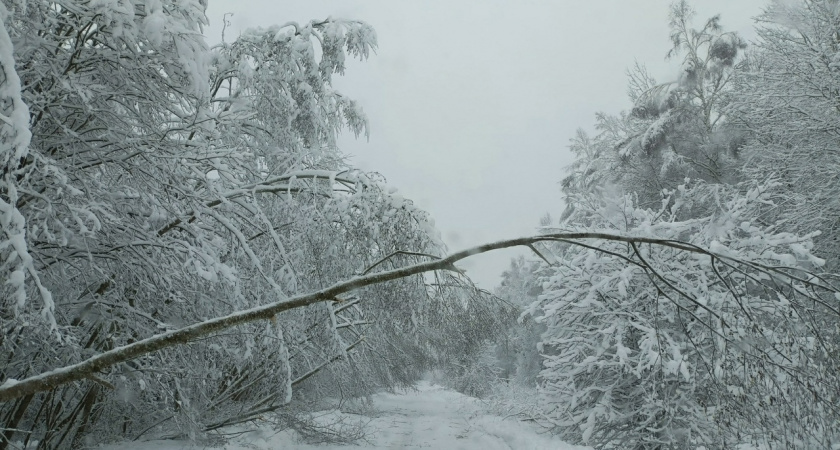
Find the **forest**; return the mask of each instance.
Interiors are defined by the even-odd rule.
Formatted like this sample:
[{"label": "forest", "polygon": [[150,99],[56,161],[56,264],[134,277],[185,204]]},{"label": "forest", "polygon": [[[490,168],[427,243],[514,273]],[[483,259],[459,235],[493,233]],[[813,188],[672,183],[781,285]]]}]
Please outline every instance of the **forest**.
[{"label": "forest", "polygon": [[[351,59],[367,60],[377,49],[376,31],[365,22],[332,18],[252,29],[227,42],[207,44],[207,0],[2,0],[0,12],[0,449],[92,449],[99,445],[150,439],[184,439],[210,447],[224,445],[230,429],[262,423],[293,431],[313,442],[351,442],[362,430],[341,423],[326,427],[312,414],[327,408],[363,408],[371,395],[414,386],[431,373],[449,389],[485,400],[486,406],[574,444],[606,449],[840,448],[840,0],[773,0],[756,22],[757,39],[749,42],[721,25],[721,17],[697,17],[687,0],[670,4],[668,58],[681,67],[678,80],[656,81],[640,62],[627,73],[631,110],[595,116],[595,133],[580,131],[568,146],[575,158],[558,179],[565,201],[562,217],[535,220],[534,233],[450,253],[427,212],[393,190],[380,174],[354,168],[337,144],[340,133],[369,134],[364,106],[333,87]],[[525,247],[531,256],[514,259],[494,292],[477,287],[457,264],[493,250]]]}]

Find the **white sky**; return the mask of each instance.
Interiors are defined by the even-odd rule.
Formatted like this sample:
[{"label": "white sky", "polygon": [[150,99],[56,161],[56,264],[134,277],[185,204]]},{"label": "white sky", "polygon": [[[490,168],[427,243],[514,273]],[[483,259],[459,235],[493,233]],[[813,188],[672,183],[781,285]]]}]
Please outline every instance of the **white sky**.
[{"label": "white sky", "polygon": [[[225,39],[232,40],[244,28],[335,17],[363,20],[375,27],[380,45],[376,55],[366,62],[348,64],[346,76],[336,78],[336,88],[362,104],[370,120],[371,140],[343,137],[339,144],[357,168],[382,173],[394,187],[432,215],[451,252],[493,240],[534,234],[540,217],[549,212],[555,219],[564,208],[558,184],[572,158],[567,146],[578,127],[592,132],[595,112],[617,113],[629,107],[626,71],[637,61],[646,65],[660,83],[676,78],[676,62],[663,61],[668,48],[668,0],[331,0],[302,0],[294,2],[271,0],[210,0],[208,15],[211,25],[206,34],[211,42],[221,41],[222,15],[232,11]],[[694,0],[696,27],[709,17],[720,12],[724,29],[738,31],[749,40],[754,38],[751,18],[761,13],[765,0]],[[512,256],[525,251],[511,250],[477,256],[461,265],[480,286],[492,290]]]}]

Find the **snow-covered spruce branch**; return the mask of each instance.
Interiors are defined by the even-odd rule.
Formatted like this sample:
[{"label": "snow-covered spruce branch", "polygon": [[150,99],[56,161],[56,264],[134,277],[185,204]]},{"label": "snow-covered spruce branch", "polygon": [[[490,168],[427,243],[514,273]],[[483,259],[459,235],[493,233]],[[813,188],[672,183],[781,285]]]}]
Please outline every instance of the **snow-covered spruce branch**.
[{"label": "snow-covered spruce branch", "polygon": [[[757,270],[786,284],[796,281],[804,284],[810,288],[822,289],[840,295],[838,290],[812,275],[797,276],[792,273],[801,269],[782,267],[772,267],[715,252],[681,241],[595,232],[568,232],[540,235],[499,241],[478,246],[458,252],[437,260],[420,263],[400,268],[355,277],[320,290],[222,316],[164,333],[104,352],[78,363],[56,369],[21,380],[7,379],[0,387],[0,402],[9,401],[19,397],[50,390],[67,383],[94,378],[96,373],[115,365],[159,350],[184,344],[204,336],[239,325],[260,320],[269,320],[279,313],[325,301],[340,301],[337,296],[356,289],[431,271],[444,270],[461,271],[453,265],[468,257],[495,250],[519,246],[529,247],[536,243],[548,241],[561,241],[591,247],[576,241],[581,240],[595,240],[633,244],[647,244],[672,248],[691,253],[710,256],[710,265],[713,258]],[[646,263],[640,262],[650,270],[656,270]]]}]

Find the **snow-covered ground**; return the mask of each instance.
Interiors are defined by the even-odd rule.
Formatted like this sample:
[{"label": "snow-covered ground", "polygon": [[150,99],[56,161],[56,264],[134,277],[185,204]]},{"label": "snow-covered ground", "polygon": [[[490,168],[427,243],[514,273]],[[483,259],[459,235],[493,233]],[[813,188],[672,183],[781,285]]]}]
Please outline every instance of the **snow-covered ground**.
[{"label": "snow-covered ground", "polygon": [[[425,382],[418,385],[417,390],[394,394],[385,393],[374,396],[374,407],[377,412],[368,425],[368,433],[365,440],[352,445],[310,445],[297,442],[293,434],[287,432],[277,433],[271,430],[261,430],[242,435],[234,439],[223,448],[227,450],[272,450],[277,449],[302,450],[395,449],[490,450],[582,450],[590,448],[570,445],[563,442],[532,425],[512,418],[507,419],[483,413],[479,402],[472,398]],[[109,450],[178,450],[194,448],[189,442],[163,441],[153,441],[105,447]]]}]

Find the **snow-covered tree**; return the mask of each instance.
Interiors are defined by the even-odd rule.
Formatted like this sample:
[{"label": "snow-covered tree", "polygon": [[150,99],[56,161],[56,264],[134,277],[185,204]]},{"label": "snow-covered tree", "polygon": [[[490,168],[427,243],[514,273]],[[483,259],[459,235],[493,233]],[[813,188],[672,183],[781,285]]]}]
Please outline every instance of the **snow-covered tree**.
[{"label": "snow-covered tree", "polygon": [[[426,213],[387,187],[381,178],[349,168],[334,143],[341,128],[366,134],[366,121],[358,105],[332,88],[332,75],[343,73],[346,56],[367,57],[376,44],[374,31],[364,23],[331,19],[248,31],[235,41],[208,48],[200,31],[205,22],[203,0],[6,1],[0,10],[0,266],[4,281],[0,287],[0,447],[74,448],[109,439],[181,434],[190,436],[259,418],[279,409],[290,415],[321,396],[352,397],[411,382],[432,365],[460,364],[473,355],[487,355],[487,339],[500,330],[499,306],[471,286],[454,264],[464,258],[495,249],[550,241],[573,245],[557,258],[589,257],[594,241],[603,241],[596,272],[580,274],[575,294],[582,295],[593,276],[628,293],[614,301],[664,299],[663,316],[639,317],[636,322],[661,324],[675,344],[649,347],[637,367],[646,380],[665,380],[663,388],[681,388],[685,372],[698,379],[681,412],[713,407],[716,427],[762,402],[786,402],[779,415],[758,414],[765,429],[819,437],[833,416],[800,411],[803,391],[820,397],[809,405],[831,412],[837,341],[816,339],[837,317],[827,280],[794,269],[767,265],[771,261],[817,271],[806,242],[748,218],[759,195],[741,201],[721,190],[721,206],[707,205],[710,195],[676,194],[656,214],[635,206],[622,212],[636,218],[618,227],[593,199],[569,220],[593,230],[555,233],[488,244],[447,256]],[[728,73],[737,40],[711,26],[699,34],[716,38],[685,41],[712,56],[703,63]],[[679,87],[680,108],[709,123],[718,112],[706,113],[693,80],[716,80],[695,70]],[[539,298],[549,330],[558,289],[554,277]],[[562,341],[552,341],[562,330],[544,337],[556,367],[562,367]],[[684,439],[683,426],[664,428],[651,442]],[[612,275],[614,258],[630,266],[624,286]],[[684,417],[645,402],[651,418]],[[720,365],[722,375],[698,375],[703,360]],[[671,365],[657,370],[645,362],[657,351]],[[552,383],[570,374],[547,371],[544,378]],[[703,421],[692,435],[707,443]],[[732,386],[734,401],[715,403]],[[690,207],[709,214],[676,217]],[[802,363],[820,367],[799,378]],[[794,412],[803,432],[787,427]],[[678,127],[667,131],[681,139],[690,133]],[[762,393],[743,401],[738,390]],[[705,294],[713,306],[698,307]],[[683,311],[698,322],[685,325]],[[779,327],[775,334],[766,331],[772,321]],[[749,433],[762,427],[746,421]],[[769,352],[753,358],[752,348]]]},{"label": "snow-covered tree", "polygon": [[[798,237],[756,220],[756,212],[772,201],[768,185],[752,185],[744,196],[736,189],[699,183],[677,187],[657,210],[636,207],[633,195],[572,197],[576,211],[560,226],[564,231],[583,225],[588,231],[611,231],[681,242],[683,249],[616,242],[589,248],[562,242],[555,249],[551,274],[543,279],[544,292],[531,308],[531,314],[548,327],[541,344],[555,353],[546,356],[541,377],[549,406],[550,424],[572,441],[603,447],[617,444],[623,448],[725,448],[744,442],[811,448],[835,442],[838,417],[838,347],[834,339],[840,298],[816,295],[806,284],[825,262],[811,254],[810,236]],[[681,220],[683,209],[692,209],[717,210],[713,215]],[[686,253],[688,248],[709,248],[718,255]],[[802,271],[774,270],[779,266],[798,267]]]},{"label": "snow-covered tree", "polygon": [[722,30],[719,16],[712,17],[699,29],[691,28],[694,10],[683,0],[671,5],[670,22],[672,47],[667,56],[671,59],[681,58],[678,79],[658,84],[643,66],[637,64],[629,73],[629,96],[634,105],[631,111],[617,116],[598,113],[596,127],[598,134],[592,138],[580,130],[570,146],[576,157],[569,173],[563,181],[564,191],[568,194],[584,192],[605,184],[615,184],[627,192],[636,192],[642,206],[656,208],[663,197],[662,190],[672,190],[687,177],[715,183],[733,183],[739,166],[735,162],[740,138],[730,130],[722,112],[731,79],[736,72],[736,66],[746,45],[736,33]]},{"label": "snow-covered tree", "polygon": [[522,317],[522,312],[542,294],[542,285],[540,281],[541,267],[538,260],[525,258],[521,256],[511,260],[510,266],[502,275],[502,281],[495,291],[496,295],[509,303],[517,312],[516,322],[509,323],[504,338],[497,343],[497,352],[498,363],[502,371],[502,377],[521,386],[533,388],[537,385],[537,376],[542,367],[542,359],[538,344],[545,329],[545,325],[536,323],[529,317]]},{"label": "snow-covered tree", "polygon": [[837,101],[840,84],[838,69],[838,31],[840,27],[840,10],[836,1],[809,1],[789,2],[774,1],[760,19],[758,29],[759,39],[742,72],[735,80],[733,100],[728,112],[737,126],[743,129],[749,138],[744,148],[744,174],[753,179],[777,178],[781,183],[777,186],[779,198],[787,198],[778,209],[766,213],[787,219],[786,228],[798,232],[821,231],[821,235],[814,238],[818,251],[826,257],[830,268],[840,268],[840,185],[836,182],[840,174],[840,153],[837,141],[840,119]]},{"label": "snow-covered tree", "polygon": [[[2,165],[0,263],[3,272],[0,347],[0,380],[16,380],[73,364],[191,324],[283,300],[351,278],[376,265],[376,270],[428,259],[444,251],[426,214],[385,186],[384,180],[348,168],[334,142],[341,128],[365,134],[367,121],[357,104],[332,88],[331,76],[342,73],[346,56],[367,57],[376,44],[374,31],[365,23],[332,19],[245,32],[238,40],[209,49],[202,34],[205,4],[198,0],[3,2],[0,38],[2,115],[0,134]],[[287,405],[293,393],[363,395],[375,387],[411,383],[444,343],[436,332],[453,329],[482,306],[466,295],[458,308],[441,308],[451,298],[417,280],[369,288],[355,296],[301,308],[268,322],[246,325],[208,339],[89,370],[76,383],[51,385],[1,404],[0,449],[14,442],[49,448],[80,446],[91,435],[103,439],[175,432],[192,434],[246,420]]]},{"label": "snow-covered tree", "polygon": [[698,30],[689,26],[692,10],[683,0],[671,8],[672,57],[682,57],[681,77],[672,83],[657,84],[640,65],[629,74],[633,111],[616,116],[598,115],[595,137],[579,132],[571,146],[576,158],[562,184],[568,203],[559,229],[543,227],[547,234],[565,230],[614,230],[634,235],[657,236],[707,248],[719,248],[758,263],[744,267],[712,257],[706,265],[677,249],[613,243],[595,248],[558,243],[542,268],[542,293],[530,313],[548,326],[541,342],[545,368],[539,376],[547,397],[549,424],[575,442],[634,448],[728,447],[747,440],[781,446],[808,448],[836,443],[837,399],[838,302],[833,297],[795,302],[788,294],[798,292],[753,271],[784,265],[808,271],[835,272],[833,238],[815,232],[823,227],[833,236],[832,194],[836,173],[828,124],[832,108],[823,101],[831,91],[829,74],[837,8],[834,2],[806,2],[798,6],[779,1],[763,18],[774,21],[761,30],[760,48],[744,61],[744,44],[735,34],[723,31],[716,16]]}]

